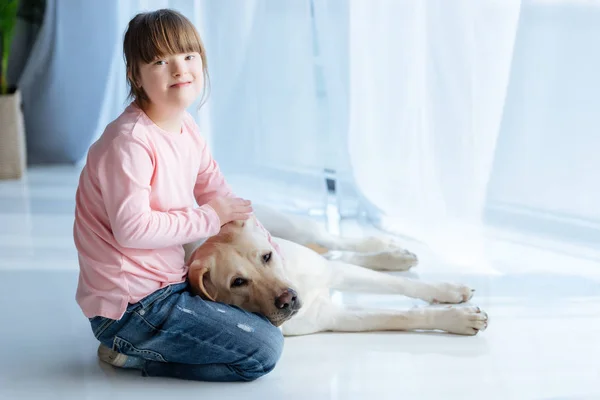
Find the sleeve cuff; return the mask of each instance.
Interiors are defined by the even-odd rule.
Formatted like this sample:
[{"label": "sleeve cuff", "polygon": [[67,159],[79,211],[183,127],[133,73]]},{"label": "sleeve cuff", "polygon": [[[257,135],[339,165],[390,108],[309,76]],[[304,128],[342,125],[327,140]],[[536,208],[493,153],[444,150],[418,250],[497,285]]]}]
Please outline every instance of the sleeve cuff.
[{"label": "sleeve cuff", "polygon": [[208,228],[209,226],[208,232],[209,236],[213,236],[219,233],[221,228],[221,222],[219,217],[215,210],[210,205],[205,204],[198,209],[203,211],[209,222]]}]

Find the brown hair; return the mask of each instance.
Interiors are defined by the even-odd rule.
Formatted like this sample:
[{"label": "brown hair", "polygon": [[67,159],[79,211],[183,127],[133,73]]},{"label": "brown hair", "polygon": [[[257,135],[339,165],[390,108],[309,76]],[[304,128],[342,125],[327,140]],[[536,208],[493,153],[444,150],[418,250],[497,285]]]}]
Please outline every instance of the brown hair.
[{"label": "brown hair", "polygon": [[124,37],[123,46],[129,92],[129,98],[134,100],[142,109],[148,104],[149,99],[144,91],[137,83],[139,79],[139,63],[148,63],[166,55],[193,52],[198,52],[201,56],[204,80],[204,87],[201,106],[207,94],[206,89],[209,85],[209,80],[205,48],[197,31],[192,23],[184,16],[178,12],[170,9],[161,9],[151,12],[139,13],[130,21]]}]

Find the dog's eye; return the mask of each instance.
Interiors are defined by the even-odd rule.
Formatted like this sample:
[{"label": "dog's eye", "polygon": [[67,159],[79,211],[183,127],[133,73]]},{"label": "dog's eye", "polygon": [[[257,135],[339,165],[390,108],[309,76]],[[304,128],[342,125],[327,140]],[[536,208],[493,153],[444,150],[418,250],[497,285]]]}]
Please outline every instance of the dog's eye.
[{"label": "dog's eye", "polygon": [[270,252],[262,256],[263,262],[267,263],[271,260],[272,254],[272,252]]},{"label": "dog's eye", "polygon": [[245,279],[241,278],[237,278],[232,282],[231,286],[232,288],[235,287],[240,287],[245,285],[249,282]]}]

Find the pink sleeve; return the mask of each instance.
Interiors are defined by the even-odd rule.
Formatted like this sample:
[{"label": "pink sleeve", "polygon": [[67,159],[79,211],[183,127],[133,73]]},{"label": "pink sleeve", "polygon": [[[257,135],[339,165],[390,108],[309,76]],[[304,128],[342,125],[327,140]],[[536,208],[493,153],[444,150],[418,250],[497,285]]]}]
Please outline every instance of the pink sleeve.
[{"label": "pink sleeve", "polygon": [[[206,144],[202,150],[201,159],[201,166],[197,178],[194,190],[194,195],[197,202],[200,206],[219,196],[224,197],[237,197],[234,193],[221,172],[217,163],[213,158],[211,153]],[[269,232],[258,221],[258,224],[266,234],[270,243],[283,258],[280,248],[273,240]]]},{"label": "pink sleeve", "polygon": [[197,208],[190,208],[166,212],[155,211],[150,208],[151,181],[154,170],[154,164],[152,152],[148,146],[140,140],[128,135],[124,135],[115,139],[100,163],[98,173],[100,187],[113,234],[117,242],[124,247],[146,249],[164,248],[175,245],[181,245],[217,234],[220,229],[220,221],[214,210],[208,205]]},{"label": "pink sleeve", "polygon": [[199,206],[201,206],[207,203],[217,197],[235,197],[230,187],[223,176],[217,163],[213,158],[207,146],[205,146],[200,157],[201,157],[201,165],[197,175],[194,191],[194,196]]}]

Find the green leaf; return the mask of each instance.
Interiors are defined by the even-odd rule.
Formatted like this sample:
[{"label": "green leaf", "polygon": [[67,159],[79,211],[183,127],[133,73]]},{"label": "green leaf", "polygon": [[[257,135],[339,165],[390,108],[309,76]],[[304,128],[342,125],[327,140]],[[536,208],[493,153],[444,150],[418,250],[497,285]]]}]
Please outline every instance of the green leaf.
[{"label": "green leaf", "polygon": [[0,45],[2,50],[0,68],[0,94],[5,94],[8,92],[7,81],[8,59],[9,59],[10,47],[16,23],[19,0],[3,0],[0,4],[0,39],[1,37]]}]

